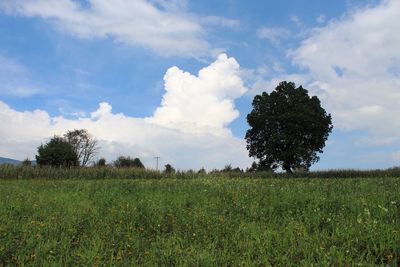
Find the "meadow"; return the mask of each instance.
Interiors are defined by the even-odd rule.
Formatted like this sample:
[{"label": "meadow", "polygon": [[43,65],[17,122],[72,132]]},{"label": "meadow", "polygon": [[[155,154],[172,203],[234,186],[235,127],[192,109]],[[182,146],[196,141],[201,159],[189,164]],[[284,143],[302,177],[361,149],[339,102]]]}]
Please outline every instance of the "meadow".
[{"label": "meadow", "polygon": [[0,179],[0,265],[75,266],[247,266],[349,266],[400,265],[400,178],[388,177],[335,179],[301,178],[296,179],[276,178],[265,179],[255,178],[231,178],[226,174],[183,179],[61,179]]}]

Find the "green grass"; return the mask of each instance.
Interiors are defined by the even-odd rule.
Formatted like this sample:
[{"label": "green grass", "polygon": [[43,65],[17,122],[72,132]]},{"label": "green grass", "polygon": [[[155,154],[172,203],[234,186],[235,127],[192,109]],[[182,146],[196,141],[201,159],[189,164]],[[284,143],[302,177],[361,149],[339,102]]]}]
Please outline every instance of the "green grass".
[{"label": "green grass", "polygon": [[117,265],[128,266],[270,266],[323,266],[382,265],[395,266],[400,265],[400,178],[350,179],[248,179],[200,178],[188,179],[129,180],[125,179],[105,180],[0,180],[0,265],[75,266]]}]

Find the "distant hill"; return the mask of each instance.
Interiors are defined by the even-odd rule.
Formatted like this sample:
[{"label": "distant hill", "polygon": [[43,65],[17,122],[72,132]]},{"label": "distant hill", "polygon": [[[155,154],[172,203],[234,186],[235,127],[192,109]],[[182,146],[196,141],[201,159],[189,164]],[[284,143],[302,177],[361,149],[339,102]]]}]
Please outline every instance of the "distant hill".
[{"label": "distant hill", "polygon": [[0,157],[0,164],[10,164],[17,165],[21,163],[21,161],[13,159],[8,158]]}]

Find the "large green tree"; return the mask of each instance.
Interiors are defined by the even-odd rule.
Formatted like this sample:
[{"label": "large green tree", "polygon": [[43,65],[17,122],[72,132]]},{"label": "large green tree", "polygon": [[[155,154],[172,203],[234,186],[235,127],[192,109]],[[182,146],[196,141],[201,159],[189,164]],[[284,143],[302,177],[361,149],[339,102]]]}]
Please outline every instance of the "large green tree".
[{"label": "large green tree", "polygon": [[323,148],[328,137],[333,128],[331,118],[321,106],[320,100],[315,96],[310,97],[307,90],[301,86],[296,88],[295,83],[283,81],[279,84],[274,91],[269,94],[264,92],[260,95],[255,96],[252,104],[253,110],[247,115],[247,121],[250,127],[246,134],[247,147],[249,151],[249,156],[259,158],[259,165],[265,168],[275,169],[279,167],[289,173],[296,169],[304,169],[308,170],[311,165],[319,160],[318,154],[323,152]]},{"label": "large green tree", "polygon": [[78,166],[79,162],[78,157],[74,150],[73,146],[64,139],[65,138],[55,136],[47,143],[38,147],[38,155],[36,155],[36,161],[39,166],[46,166],[67,167]]}]

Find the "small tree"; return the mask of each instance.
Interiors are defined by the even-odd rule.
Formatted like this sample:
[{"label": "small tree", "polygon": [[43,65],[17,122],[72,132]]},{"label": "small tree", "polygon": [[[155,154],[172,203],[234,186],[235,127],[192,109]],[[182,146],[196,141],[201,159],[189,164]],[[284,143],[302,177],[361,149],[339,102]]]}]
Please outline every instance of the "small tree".
[{"label": "small tree", "polygon": [[167,174],[170,174],[175,173],[175,169],[171,166],[173,165],[167,164],[165,166],[165,170],[163,171]]},{"label": "small tree", "polygon": [[79,162],[78,157],[73,148],[71,144],[66,141],[61,137],[54,136],[49,142],[44,145],[38,146],[38,155],[36,155],[36,161],[39,166],[48,166],[67,167],[78,166]]},{"label": "small tree", "polygon": [[100,158],[95,164],[95,166],[100,167],[105,167],[106,165],[106,159],[102,158]]},{"label": "small tree", "polygon": [[24,159],[21,163],[21,165],[25,167],[29,167],[32,166],[32,161],[28,158]]},{"label": "small tree", "polygon": [[232,164],[227,164],[229,165],[225,165],[224,170],[223,168],[222,172],[231,172],[233,169],[231,165]]},{"label": "small tree", "polygon": [[144,166],[139,158],[135,158],[133,161],[133,167],[138,168],[145,168],[145,166]]},{"label": "small tree", "polygon": [[87,166],[93,159],[97,153],[100,148],[96,139],[91,136],[86,129],[82,129],[78,130],[68,131],[64,136],[68,143],[69,143],[73,146],[74,150],[78,157],[81,166]]},{"label": "small tree", "polygon": [[281,82],[271,94],[264,92],[260,95],[255,96],[252,104],[254,109],[248,114],[247,119],[250,129],[246,132],[247,147],[249,151],[249,156],[258,158],[260,167],[268,169],[275,169],[279,166],[287,172],[291,174],[294,169],[301,168],[308,170],[311,165],[319,160],[317,153],[321,153],[327,139],[333,127],[330,115],[322,108],[319,100],[316,96],[310,97],[307,90],[300,86],[296,88],[294,83],[290,82]]},{"label": "small tree", "polygon": [[115,162],[114,160],[114,166],[118,168],[127,168],[131,167],[138,168],[144,168],[144,166],[140,160],[139,158],[132,159],[129,157],[119,156]]}]

